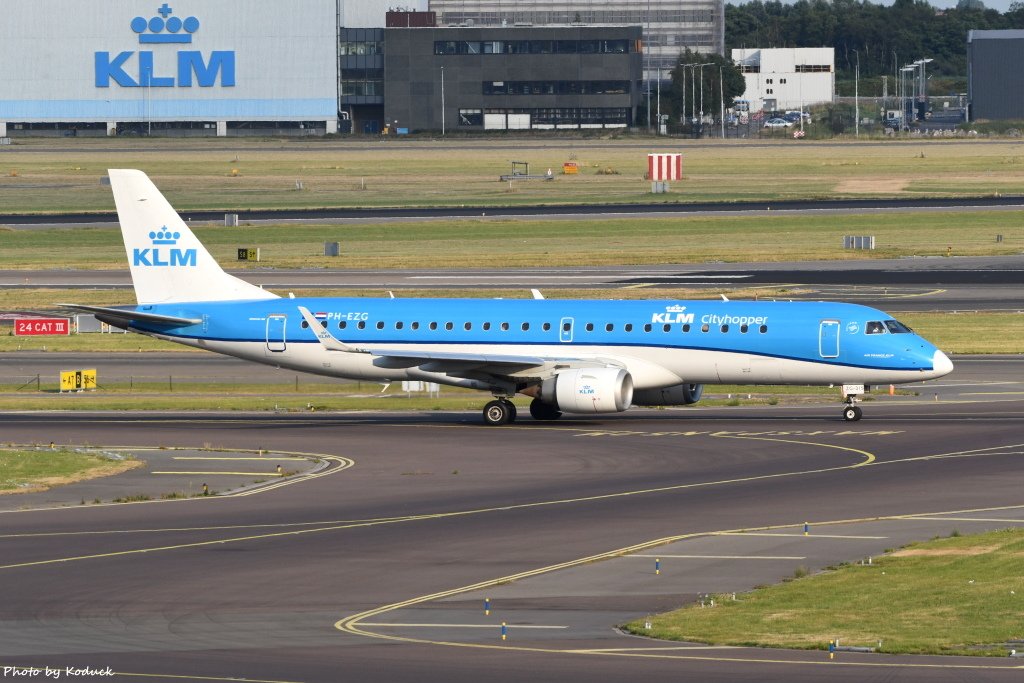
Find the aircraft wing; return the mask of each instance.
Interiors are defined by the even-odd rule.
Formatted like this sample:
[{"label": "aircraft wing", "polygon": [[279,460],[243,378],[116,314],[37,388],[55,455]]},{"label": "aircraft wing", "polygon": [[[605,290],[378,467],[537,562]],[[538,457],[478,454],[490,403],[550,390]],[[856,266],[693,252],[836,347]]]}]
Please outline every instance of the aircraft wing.
[{"label": "aircraft wing", "polygon": [[174,326],[179,327],[202,323],[202,318],[186,318],[141,312],[130,308],[118,308],[71,304],[57,304],[61,307],[94,314],[98,320],[122,328],[126,328],[130,322],[142,322],[152,324]]}]

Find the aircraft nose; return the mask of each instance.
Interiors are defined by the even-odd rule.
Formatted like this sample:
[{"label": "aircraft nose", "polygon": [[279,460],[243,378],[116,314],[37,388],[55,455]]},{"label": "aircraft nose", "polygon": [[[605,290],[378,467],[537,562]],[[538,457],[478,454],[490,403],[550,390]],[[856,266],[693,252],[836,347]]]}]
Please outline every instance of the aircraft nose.
[{"label": "aircraft nose", "polygon": [[933,357],[933,372],[937,378],[949,374],[954,368],[953,364],[946,354],[939,350],[936,350]]}]

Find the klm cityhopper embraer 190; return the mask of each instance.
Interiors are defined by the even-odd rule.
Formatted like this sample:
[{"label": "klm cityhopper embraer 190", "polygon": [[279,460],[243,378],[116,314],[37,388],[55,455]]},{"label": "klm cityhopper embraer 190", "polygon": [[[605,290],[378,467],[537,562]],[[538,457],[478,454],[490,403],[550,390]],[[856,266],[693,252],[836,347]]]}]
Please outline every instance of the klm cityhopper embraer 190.
[{"label": "klm cityhopper embraer 190", "polygon": [[537,420],[554,420],[564,413],[591,414],[621,412],[632,406],[688,405],[700,400],[704,383],[745,384],[842,385],[847,399],[843,419],[861,419],[857,398],[867,385],[908,383],[943,377],[954,368],[945,353],[880,310],[852,304],[816,302],[507,300],[322,298],[282,298],[224,272],[145,174],[136,170],[109,170],[138,305],[111,307],[70,305],[116,327],[268,365],[341,378],[372,381],[420,380],[490,392],[495,398],[482,410],[485,423],[496,426],[515,420],[517,410],[509,399],[518,393],[533,397],[529,412]]}]

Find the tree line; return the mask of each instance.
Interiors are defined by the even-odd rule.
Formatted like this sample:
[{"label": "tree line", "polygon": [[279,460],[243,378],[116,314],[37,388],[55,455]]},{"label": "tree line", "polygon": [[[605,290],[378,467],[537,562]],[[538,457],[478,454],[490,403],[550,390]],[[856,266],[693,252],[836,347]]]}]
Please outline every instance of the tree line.
[{"label": "tree line", "polygon": [[800,0],[794,4],[785,4],[776,0],[755,0],[741,5],[728,4],[725,9],[725,38],[727,55],[735,48],[834,47],[838,79],[853,78],[855,66],[859,63],[860,78],[893,74],[895,69],[922,58],[932,58],[927,71],[938,76],[967,77],[967,38],[969,30],[1024,29],[1024,2],[1014,1],[1005,13],[986,8],[982,0],[961,0],[955,9],[937,9],[924,0],[897,0],[890,6],[877,5],[867,1],[849,0]]}]

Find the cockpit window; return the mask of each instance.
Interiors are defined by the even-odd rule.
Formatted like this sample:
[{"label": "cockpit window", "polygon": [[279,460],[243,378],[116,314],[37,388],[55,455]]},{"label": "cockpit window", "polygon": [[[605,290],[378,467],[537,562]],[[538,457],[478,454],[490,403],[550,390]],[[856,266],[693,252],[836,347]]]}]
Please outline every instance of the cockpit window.
[{"label": "cockpit window", "polygon": [[885,328],[882,322],[878,321],[871,321],[866,324],[866,334],[870,335],[873,334],[882,334],[885,332]]},{"label": "cockpit window", "polygon": [[908,333],[912,333],[912,330],[907,326],[895,320],[886,320],[885,325],[889,332],[895,334]]}]

